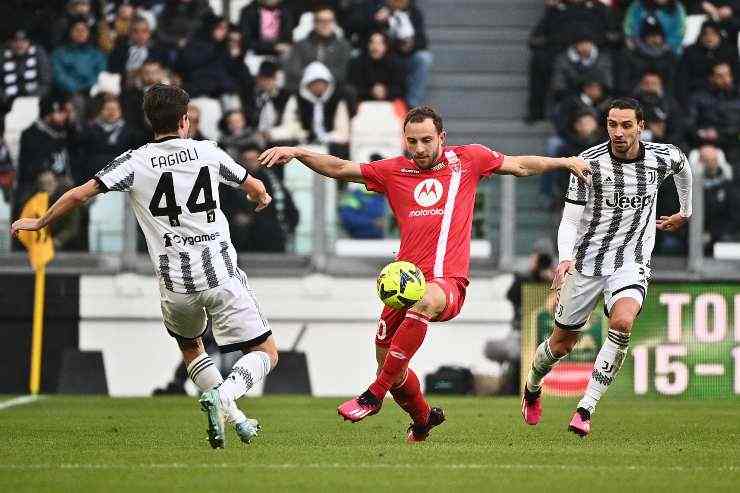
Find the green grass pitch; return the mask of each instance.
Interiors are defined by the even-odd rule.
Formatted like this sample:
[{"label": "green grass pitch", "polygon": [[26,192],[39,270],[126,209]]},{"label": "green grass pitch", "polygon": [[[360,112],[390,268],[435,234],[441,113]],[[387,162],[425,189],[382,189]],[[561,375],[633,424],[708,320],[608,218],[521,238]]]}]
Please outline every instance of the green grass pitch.
[{"label": "green grass pitch", "polygon": [[230,429],[226,450],[210,450],[205,437],[205,420],[194,398],[180,397],[129,399],[53,396],[32,403],[0,410],[0,483],[2,491],[138,492],[145,491],[340,491],[344,493],[371,491],[450,491],[623,492],[740,491],[740,400],[688,401],[604,399],[594,420],[593,435],[583,440],[565,431],[575,400],[545,399],[545,414],[539,427],[527,427],[520,418],[518,398],[431,398],[432,403],[444,406],[449,421],[434,431],[428,442],[411,446],[403,442],[408,418],[389,400],[380,414],[355,425],[340,421],[334,408],[341,400],[285,396],[240,400],[241,407],[262,421],[264,432],[252,445],[242,445]]}]

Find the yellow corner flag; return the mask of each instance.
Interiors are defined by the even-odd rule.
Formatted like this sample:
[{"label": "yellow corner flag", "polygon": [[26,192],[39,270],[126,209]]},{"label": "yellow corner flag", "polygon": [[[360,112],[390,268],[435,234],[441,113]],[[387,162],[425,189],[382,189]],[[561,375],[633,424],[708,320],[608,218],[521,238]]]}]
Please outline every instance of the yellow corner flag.
[{"label": "yellow corner flag", "polygon": [[[35,272],[35,285],[33,323],[29,386],[31,394],[35,395],[39,393],[41,378],[41,365],[43,330],[43,322],[45,291],[45,265],[54,258],[54,249],[51,235],[48,227],[37,231],[20,231],[18,237],[28,251],[29,261]],[[21,212],[21,217],[29,217],[38,218],[43,216],[49,207],[49,195],[44,192],[39,192],[31,197],[24,206]]]}]

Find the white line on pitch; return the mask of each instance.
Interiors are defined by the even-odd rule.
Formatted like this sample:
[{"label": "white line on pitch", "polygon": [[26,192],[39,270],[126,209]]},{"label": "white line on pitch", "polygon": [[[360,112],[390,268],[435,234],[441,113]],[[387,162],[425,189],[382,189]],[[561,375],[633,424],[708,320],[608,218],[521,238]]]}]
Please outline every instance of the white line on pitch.
[{"label": "white line on pitch", "polygon": [[0,470],[41,470],[46,469],[69,470],[91,470],[112,469],[123,470],[146,469],[343,469],[347,468],[374,469],[420,469],[429,468],[433,469],[508,470],[561,470],[565,471],[576,470],[616,470],[641,471],[694,472],[698,470],[732,472],[740,470],[740,467],[733,465],[710,467],[694,466],[644,466],[628,465],[622,466],[614,465],[606,466],[579,464],[550,465],[546,464],[393,464],[377,464],[367,463],[355,464],[345,463],[266,464],[219,463],[209,464],[164,463],[134,464],[104,464],[62,463],[60,464],[0,464]]},{"label": "white line on pitch", "polygon": [[33,395],[27,395],[14,398],[4,402],[0,402],[0,410],[9,408],[34,402],[43,398],[43,396]]},{"label": "white line on pitch", "polygon": [[694,371],[696,375],[703,376],[721,376],[725,374],[725,369],[724,365],[720,364],[696,364],[694,367]]}]

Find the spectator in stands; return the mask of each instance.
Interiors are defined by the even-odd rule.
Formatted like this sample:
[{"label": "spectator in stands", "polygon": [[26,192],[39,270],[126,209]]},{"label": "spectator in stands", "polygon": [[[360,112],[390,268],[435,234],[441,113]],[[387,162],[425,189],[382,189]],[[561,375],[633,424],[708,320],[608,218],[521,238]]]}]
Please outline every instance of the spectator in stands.
[{"label": "spectator in stands", "polygon": [[612,80],[612,62],[609,54],[602,51],[595,45],[593,34],[588,31],[580,31],[573,36],[573,42],[570,47],[555,60],[553,71],[551,88],[552,98],[551,108],[568,96],[576,93],[581,80],[588,78],[601,80],[608,89],[614,87]]},{"label": "spectator in stands", "polygon": [[738,153],[740,129],[740,98],[730,66],[726,63],[718,63],[712,67],[708,87],[696,93],[691,97],[688,109],[688,137],[690,144],[699,145],[706,143],[714,144],[722,148],[732,161],[736,160]]},{"label": "spectator in stands", "polygon": [[166,81],[166,75],[160,61],[152,59],[144,62],[140,68],[136,71],[136,75],[130,79],[130,85],[122,92],[121,99],[124,112],[124,119],[130,127],[135,137],[136,143],[140,145],[153,139],[153,134],[150,126],[146,119],[143,110],[143,101],[144,93],[152,86],[158,83]]},{"label": "spectator in stands", "polygon": [[7,145],[4,138],[5,132],[5,127],[4,118],[0,118],[0,192],[4,201],[9,204],[12,204],[13,200],[13,189],[15,181],[16,172],[16,168]]},{"label": "spectator in stands", "polygon": [[273,128],[281,123],[284,110],[287,103],[291,95],[290,92],[278,85],[277,77],[278,67],[275,63],[268,61],[263,61],[260,67],[255,80],[255,86],[254,101],[251,106],[253,119],[252,124],[260,132],[264,134],[268,132]]},{"label": "spectator in stands", "polygon": [[327,67],[333,78],[334,83],[341,86],[345,82],[348,64],[351,57],[351,45],[344,39],[337,36],[337,28],[335,14],[330,8],[320,7],[314,14],[314,28],[307,38],[295,44],[284,66],[286,78],[285,84],[286,88],[292,91],[298,90],[302,75],[309,64],[316,61],[320,62]]},{"label": "spectator in stands", "polygon": [[234,100],[231,101],[221,102],[225,109],[240,108],[251,111],[254,97],[254,79],[252,75],[244,61],[246,56],[246,47],[244,43],[244,37],[241,31],[234,25],[230,23],[226,41],[226,47],[229,56],[228,69],[231,76],[238,82],[235,96],[238,97],[238,101]]},{"label": "spectator in stands", "polygon": [[295,206],[290,192],[285,186],[277,171],[271,168],[261,168],[257,158],[263,149],[252,144],[242,151],[240,161],[254,177],[262,180],[268,192],[273,198],[272,204],[258,213],[254,213],[254,206],[245,199],[243,192],[227,187],[219,187],[222,198],[222,207],[231,227],[232,241],[238,251],[263,252],[285,252],[291,241],[299,220],[299,212]]},{"label": "spectator in stands", "polygon": [[682,51],[682,42],[684,37],[686,18],[686,12],[682,2],[675,0],[634,0],[625,14],[624,27],[624,33],[626,41],[629,47],[634,47],[642,37],[643,22],[649,17],[656,17],[662,27],[666,41],[676,55],[680,55]]},{"label": "spectator in stands", "polygon": [[242,111],[238,110],[232,110],[224,114],[219,123],[219,129],[221,132],[221,137],[218,145],[236,160],[238,160],[243,149],[249,145],[253,145],[259,147],[264,147],[264,140],[252,127],[248,125],[247,119]]},{"label": "spectator in stands", "polygon": [[51,41],[53,48],[62,45],[66,40],[72,25],[76,22],[83,21],[91,31],[96,27],[96,17],[93,11],[89,0],[70,0],[66,2],[66,10],[63,15],[57,17],[51,28]]},{"label": "spectator in stands", "polygon": [[386,215],[386,202],[382,195],[369,191],[362,185],[354,183],[348,183],[345,189],[340,195],[338,213],[342,228],[346,231],[350,238],[359,239],[379,239],[385,237]]},{"label": "spectator in stands", "polygon": [[53,80],[55,88],[67,95],[87,95],[91,87],[95,84],[100,73],[106,69],[106,57],[101,51],[89,43],[90,39],[90,29],[85,21],[75,21],[70,27],[68,43],[56,49],[52,54],[51,60],[53,72]]},{"label": "spectator in stands", "polygon": [[690,154],[690,162],[695,173],[701,173],[703,177],[704,193],[704,226],[705,230],[704,245],[705,255],[712,256],[714,244],[718,241],[724,240],[731,234],[735,232],[737,215],[732,208],[737,206],[737,201],[734,197],[732,187],[733,171],[727,162],[722,150],[712,145],[705,145]]},{"label": "spectator in stands", "polygon": [[175,50],[183,48],[191,37],[200,30],[204,19],[212,18],[214,14],[207,0],[167,0],[166,6],[158,18],[158,22],[156,34],[158,39],[171,50]]},{"label": "spectator in stands", "polygon": [[710,1],[704,0],[697,0],[693,3],[698,4],[695,12],[690,9],[690,13],[705,13],[711,20],[719,24],[720,28],[727,33],[728,40],[738,40],[738,30],[740,27],[740,3],[736,0],[714,0]]},{"label": "spectator in stands", "polygon": [[529,71],[529,96],[527,120],[531,122],[541,120],[545,117],[546,96],[549,90],[554,61],[572,42],[572,31],[587,31],[593,33],[597,46],[602,49],[609,45],[616,45],[621,39],[621,30],[616,22],[616,17],[612,15],[607,7],[600,2],[583,0],[546,1],[546,12],[529,37],[529,45],[531,52]]},{"label": "spectator in stands", "polygon": [[140,69],[146,60],[157,60],[165,67],[168,63],[167,52],[152,39],[149,23],[146,19],[139,17],[134,19],[130,26],[128,37],[119,41],[109,57],[107,71],[121,75],[122,86],[129,85],[125,83],[130,79],[134,72]]},{"label": "spectator in stands", "polygon": [[703,23],[696,43],[686,48],[681,60],[677,76],[677,97],[682,104],[687,104],[691,94],[704,87],[711,68],[714,64],[722,62],[728,63],[736,71],[738,60],[738,53],[736,44],[724,38],[721,28],[716,22],[710,20]]},{"label": "spectator in stands", "polygon": [[5,48],[0,69],[0,116],[10,110],[13,101],[16,97],[31,96],[44,97],[51,89],[51,67],[48,56],[43,48],[32,43],[24,30],[17,30],[12,35]]},{"label": "spectator in stands", "polygon": [[[553,123],[557,133],[560,137],[565,138],[571,129],[571,125],[576,114],[581,114],[585,112],[593,112],[597,117],[598,121],[602,121],[606,104],[608,99],[607,89],[602,81],[597,77],[591,75],[583,78],[580,83],[578,93],[565,99],[557,106],[553,116]],[[555,151],[554,148],[549,155],[554,155]]]},{"label": "spectator in stands", "polygon": [[290,10],[283,4],[282,0],[255,0],[241,10],[238,25],[246,41],[246,45],[258,55],[273,56],[285,56],[290,50],[292,42],[292,32],[294,24]]},{"label": "spectator in stands", "polygon": [[183,76],[185,88],[192,98],[203,97],[219,98],[226,95],[235,96],[240,93],[240,87],[253,87],[253,82],[248,70],[237,52],[236,57],[227,44],[228,23],[222,18],[213,16],[209,19],[205,20],[201,30],[184,48],[179,51],[176,68]]},{"label": "spectator in stands", "polygon": [[432,54],[428,49],[428,42],[423,14],[420,9],[409,0],[374,0],[375,6],[372,16],[372,24],[374,29],[380,29],[387,33],[393,45],[394,51],[404,63],[407,74],[406,85],[406,101],[411,108],[425,103],[429,73],[433,60]]},{"label": "spectator in stands", "polygon": [[[569,130],[565,135],[562,144],[555,153],[555,157],[575,156],[587,149],[604,141],[604,135],[596,112],[587,108],[582,108],[581,110],[573,114],[570,121]],[[569,172],[563,172],[551,173],[551,180],[542,180],[541,189],[551,197],[550,209],[558,211],[563,208],[566,189],[569,181]]]},{"label": "spectator in stands", "polygon": [[82,183],[91,177],[119,155],[136,145],[137,141],[131,129],[123,119],[120,102],[116,96],[104,93],[96,97],[95,105],[99,108],[96,119],[87,126],[80,136],[76,159],[77,162],[72,171],[76,183]]},{"label": "spectator in stands", "polygon": [[336,152],[347,153],[347,147],[349,143],[350,121],[348,105],[342,94],[338,89],[328,68],[319,62],[314,62],[306,67],[301,83],[301,87],[299,93],[291,97],[286,105],[281,125],[272,129],[269,133],[269,140],[284,142],[288,141],[302,144],[311,143],[321,144],[336,147]]},{"label": "spectator in stands", "polygon": [[668,92],[672,92],[671,88],[678,65],[678,59],[666,42],[663,29],[655,17],[648,17],[643,23],[640,37],[631,49],[625,48],[618,72],[619,76],[617,83],[619,94],[629,94],[634,91],[642,76],[647,70],[658,73],[664,82],[668,84]]},{"label": "spectator in stands", "polygon": [[65,187],[72,183],[72,173],[68,149],[69,137],[70,115],[71,111],[69,105],[64,100],[52,95],[48,95],[41,99],[39,106],[39,119],[21,133],[16,198],[21,199],[25,198],[32,189],[39,175],[45,171],[51,171],[59,178],[61,185]]},{"label": "spectator in stands", "polygon": [[371,35],[368,41],[367,48],[361,55],[351,60],[348,71],[348,83],[356,95],[359,101],[392,101],[404,97],[404,86],[406,77],[403,65],[392,55],[389,49],[389,40],[383,32],[376,32]]},{"label": "spectator in stands", "polygon": [[200,111],[198,107],[191,103],[188,106],[187,114],[190,125],[190,133],[189,137],[195,140],[206,140],[200,131],[199,125],[200,121]]},{"label": "spectator in stands", "polygon": [[646,130],[651,131],[652,142],[663,142],[681,146],[683,141],[684,127],[684,112],[674,98],[665,91],[663,80],[658,72],[647,71],[643,75],[633,95],[642,105],[646,115]]}]

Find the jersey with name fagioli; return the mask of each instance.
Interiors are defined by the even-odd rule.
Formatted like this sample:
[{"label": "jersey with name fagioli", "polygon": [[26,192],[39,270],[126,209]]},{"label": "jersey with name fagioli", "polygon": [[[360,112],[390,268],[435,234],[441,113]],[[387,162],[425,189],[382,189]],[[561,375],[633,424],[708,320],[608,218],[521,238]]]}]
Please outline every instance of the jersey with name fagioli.
[{"label": "jersey with name fagioli", "polygon": [[440,162],[431,169],[421,169],[411,159],[400,157],[373,162],[360,166],[367,189],[385,194],[399,225],[401,241],[397,259],[412,262],[420,268],[427,279],[446,277],[468,278],[473,213],[477,186],[481,178],[488,177],[502,165],[504,156],[481,145],[472,145],[444,147]]},{"label": "jersey with name fagioli", "polygon": [[220,208],[219,183],[238,188],[248,177],[246,169],[238,164],[213,142],[176,138],[166,138],[123,153],[96,174],[95,178],[104,190],[126,192],[130,194],[133,211],[144,234],[152,261],[161,283],[168,290],[179,293],[193,293],[215,287],[236,274],[236,251],[231,243],[228,223]]},{"label": "jersey with name fagioli", "polygon": [[641,142],[638,157],[629,161],[614,157],[608,142],[589,148],[578,156],[591,164],[592,180],[591,186],[586,186],[572,175],[566,195],[566,202],[584,205],[573,254],[575,271],[590,276],[609,275],[624,265],[635,264],[649,266],[655,241],[656,223],[656,201],[659,188],[666,178],[681,171],[688,164],[686,156],[675,145]]}]

